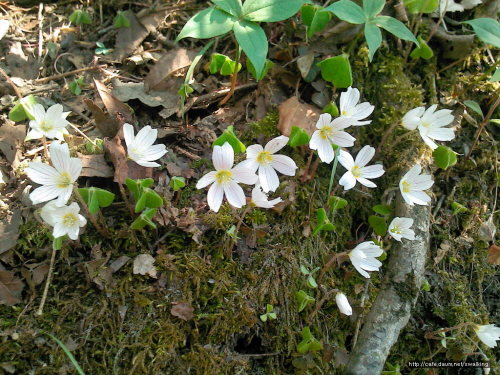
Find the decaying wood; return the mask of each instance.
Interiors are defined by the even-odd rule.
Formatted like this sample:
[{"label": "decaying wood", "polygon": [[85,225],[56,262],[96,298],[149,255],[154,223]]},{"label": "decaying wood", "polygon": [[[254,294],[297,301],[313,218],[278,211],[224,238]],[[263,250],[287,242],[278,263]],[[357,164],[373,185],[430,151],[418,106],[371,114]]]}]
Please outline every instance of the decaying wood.
[{"label": "decaying wood", "polygon": [[412,308],[415,304],[423,279],[424,269],[429,243],[430,206],[408,206],[399,193],[396,205],[396,216],[414,218],[414,223],[412,228],[415,232],[415,241],[404,240],[392,247],[389,256],[388,270],[375,301],[369,312],[356,344],[351,353],[344,375],[376,375],[381,373],[390,349],[396,341],[400,332],[408,322]]}]

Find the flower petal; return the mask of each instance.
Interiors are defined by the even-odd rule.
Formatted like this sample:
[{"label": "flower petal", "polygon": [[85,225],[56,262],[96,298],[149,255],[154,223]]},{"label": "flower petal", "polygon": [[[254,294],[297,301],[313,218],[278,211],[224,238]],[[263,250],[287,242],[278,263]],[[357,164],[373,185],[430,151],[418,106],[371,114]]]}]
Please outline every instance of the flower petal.
[{"label": "flower petal", "polygon": [[153,145],[157,138],[157,133],[158,133],[157,129],[152,129],[152,127],[148,125],[148,126],[143,127],[137,134],[134,144],[134,148],[136,148],[142,152],[143,152]]},{"label": "flower petal", "polygon": [[428,204],[431,200],[431,199],[425,192],[421,191],[413,191],[409,193],[409,197],[413,203],[420,205],[428,205]]},{"label": "flower petal", "polygon": [[63,106],[60,104],[55,104],[48,108],[46,113],[46,117],[54,122],[62,118],[63,110]]},{"label": "flower petal", "polygon": [[227,141],[221,146],[214,146],[214,149],[212,157],[214,166],[217,171],[222,170],[229,170],[233,167],[234,161],[234,150],[231,145]]},{"label": "flower petal", "polygon": [[143,152],[141,160],[142,159],[152,161],[160,159],[161,157],[167,153],[166,145],[162,144],[157,144],[152,146],[151,146],[146,150]]},{"label": "flower petal", "polygon": [[355,162],[356,166],[363,167],[367,165],[373,157],[375,153],[375,148],[368,145],[366,145],[361,149],[356,157]]},{"label": "flower petal", "polygon": [[272,161],[271,161],[270,165],[279,172],[285,175],[290,176],[294,176],[298,167],[297,166],[293,159],[285,155],[273,155]]},{"label": "flower petal", "polygon": [[211,210],[215,211],[213,212],[218,212],[222,203],[224,193],[224,189],[223,188],[220,184],[216,183],[214,183],[210,188],[207,195],[207,202]]},{"label": "flower petal", "polygon": [[254,185],[258,180],[258,176],[251,170],[245,168],[239,167],[239,165],[235,166],[231,171],[233,179],[238,182],[250,185]]},{"label": "flower petal", "polygon": [[346,151],[342,150],[341,149],[338,158],[339,163],[346,169],[350,172],[355,165],[354,160],[350,153]]},{"label": "flower petal", "polygon": [[161,166],[160,164],[155,162],[151,162],[147,160],[141,159],[137,159],[139,160],[134,160],[137,164],[142,166],[145,167],[151,167],[151,168],[155,167],[159,167]]},{"label": "flower petal", "polygon": [[322,161],[328,164],[334,159],[334,151],[332,145],[329,140],[320,138],[319,140],[318,147],[317,151],[319,156]]},{"label": "flower petal", "polygon": [[25,170],[26,173],[31,180],[39,184],[46,185],[55,184],[59,175],[55,168],[44,163],[38,162],[30,162]]},{"label": "flower petal", "polygon": [[264,151],[263,147],[259,144],[255,144],[250,146],[246,148],[247,159],[253,159],[257,158],[258,154],[263,151]]},{"label": "flower petal", "polygon": [[340,103],[340,111],[341,113],[350,109],[355,106],[359,102],[360,94],[359,90],[355,88],[353,89],[352,87],[348,87],[347,91],[342,93],[341,92]]},{"label": "flower petal", "polygon": [[344,187],[344,190],[348,190],[352,188],[356,185],[356,179],[351,172],[352,171],[347,171],[341,178],[338,183]]},{"label": "flower petal", "polygon": [[358,177],[357,180],[359,183],[367,187],[373,188],[377,187],[377,185],[371,181],[367,179],[362,177]]},{"label": "flower petal", "polygon": [[62,172],[66,171],[67,167],[67,161],[69,161],[70,157],[69,149],[67,144],[62,144],[58,142],[53,141],[49,147],[51,162],[58,172]]},{"label": "flower petal", "polygon": [[61,193],[60,188],[57,187],[52,185],[43,185],[45,186],[41,186],[36,189],[30,194],[30,198],[33,204],[36,204],[52,200],[58,197]]},{"label": "flower petal", "polygon": [[273,167],[269,165],[265,166],[260,166],[258,174],[260,182],[262,186],[262,190],[266,193],[270,191],[275,191],[279,186],[280,182],[277,174]]},{"label": "flower petal", "polygon": [[256,172],[260,165],[255,158],[250,158],[241,162],[235,166],[235,168],[239,168],[251,170],[254,174]]},{"label": "flower petal", "polygon": [[198,189],[201,189],[216,181],[216,179],[215,177],[217,173],[217,171],[212,171],[208,173],[201,178],[196,185],[197,190]]},{"label": "flower petal", "polygon": [[134,133],[134,129],[132,125],[127,123],[124,123],[122,130],[123,130],[124,138],[126,143],[127,149],[130,148],[132,148],[132,146],[134,143],[135,138]]},{"label": "flower petal", "polygon": [[323,128],[324,126],[328,125],[332,122],[332,118],[330,114],[326,113],[322,113],[324,114],[321,114],[316,124],[316,128],[319,129]]},{"label": "flower petal", "polygon": [[240,208],[244,205],[246,204],[246,200],[244,192],[241,186],[239,186],[237,182],[233,180],[229,181],[229,185],[224,187],[224,192],[229,203],[235,207]]},{"label": "flower petal", "polygon": [[332,138],[330,138],[331,143],[341,147],[351,147],[353,146],[356,139],[346,132],[342,131],[338,131],[336,132],[335,132]]},{"label": "flower petal", "polygon": [[273,139],[266,144],[264,150],[269,152],[273,154],[282,149],[288,142],[289,138],[285,136],[282,135]]},{"label": "flower petal", "polygon": [[450,141],[454,139],[455,138],[455,134],[453,130],[449,128],[433,128],[428,131],[427,135],[428,137],[436,140],[445,141]]},{"label": "flower petal", "polygon": [[384,170],[382,165],[378,164],[377,164],[369,166],[363,167],[362,172],[362,177],[371,179],[380,177],[381,176],[385,173],[385,170]]},{"label": "flower petal", "polygon": [[368,102],[364,102],[359,104],[355,106],[355,113],[351,116],[356,119],[361,120],[371,115],[374,110],[375,107]]}]

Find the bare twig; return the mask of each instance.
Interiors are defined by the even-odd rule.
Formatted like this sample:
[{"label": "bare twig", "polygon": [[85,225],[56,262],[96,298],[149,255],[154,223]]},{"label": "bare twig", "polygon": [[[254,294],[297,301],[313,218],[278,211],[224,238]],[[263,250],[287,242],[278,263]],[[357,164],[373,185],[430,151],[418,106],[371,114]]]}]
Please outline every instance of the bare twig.
[{"label": "bare twig", "polygon": [[47,280],[45,286],[44,291],[42,295],[42,299],[39,307],[36,313],[36,315],[41,316],[43,313],[43,308],[47,298],[48,292],[51,282],[54,266],[56,250],[53,247],[52,252],[51,259],[49,269],[47,276]]},{"label": "bare twig", "polygon": [[103,65],[102,66],[94,65],[96,66],[92,66],[74,70],[72,71],[59,74],[35,80],[33,81],[36,83],[42,83],[65,77],[83,72],[91,70],[99,69],[103,69],[107,66]]}]

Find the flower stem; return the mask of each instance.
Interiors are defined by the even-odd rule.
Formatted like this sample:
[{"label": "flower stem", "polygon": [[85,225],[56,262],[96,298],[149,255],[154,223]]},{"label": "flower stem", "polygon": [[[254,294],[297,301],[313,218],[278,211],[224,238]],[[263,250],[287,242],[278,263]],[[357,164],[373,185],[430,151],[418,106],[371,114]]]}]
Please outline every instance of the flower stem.
[{"label": "flower stem", "polygon": [[385,132],[379,145],[374,155],[374,159],[376,159],[381,149],[390,133],[400,124],[400,121],[399,121],[394,124]]},{"label": "flower stem", "polygon": [[43,312],[44,304],[45,304],[52,277],[54,266],[56,250],[55,250],[53,246],[50,264],[46,282],[40,305],[36,313],[36,315],[41,316]]},{"label": "flower stem", "polygon": [[50,162],[50,157],[48,151],[46,136],[44,134],[41,139],[43,146],[44,150],[44,154],[48,162]]},{"label": "flower stem", "polygon": [[337,168],[338,161],[338,157],[340,152],[340,148],[338,145],[337,148],[335,151],[334,160],[333,162],[331,175],[329,185],[328,196],[329,198],[332,190],[334,177],[335,177],[335,173]]},{"label": "flower stem", "polygon": [[467,322],[466,323],[462,323],[452,327],[440,329],[440,330],[432,332],[429,332],[425,334],[425,338],[430,339],[440,339],[443,337],[438,337],[437,335],[441,333],[446,332],[460,328],[466,326],[470,326],[474,324],[475,323]]},{"label": "flower stem", "polygon": [[124,159],[121,163],[118,168],[115,172],[115,174],[117,177],[119,188],[123,199],[129,211],[132,218],[135,220],[136,216],[129,201],[127,197],[127,195],[120,178],[121,171],[126,164],[128,159]]},{"label": "flower stem", "polygon": [[317,283],[320,284],[325,272],[326,272],[337,258],[342,255],[345,255],[349,252],[345,251],[334,255],[323,267],[318,278]]},{"label": "flower stem", "polygon": [[237,41],[235,40],[236,49],[235,54],[235,69],[232,75],[231,76],[231,83],[230,90],[226,96],[219,104],[219,107],[223,105],[231,98],[234,93],[237,79],[238,70],[240,55],[240,50],[239,52],[240,47]]},{"label": "flower stem", "polygon": [[105,226],[104,225],[104,229],[98,224],[95,218],[95,217],[90,211],[87,204],[85,202],[83,198],[79,192],[77,187],[75,183],[74,186],[74,191],[77,198],[87,214],[88,215],[90,220],[99,233],[106,238],[109,238],[109,235],[107,231],[107,227]]}]

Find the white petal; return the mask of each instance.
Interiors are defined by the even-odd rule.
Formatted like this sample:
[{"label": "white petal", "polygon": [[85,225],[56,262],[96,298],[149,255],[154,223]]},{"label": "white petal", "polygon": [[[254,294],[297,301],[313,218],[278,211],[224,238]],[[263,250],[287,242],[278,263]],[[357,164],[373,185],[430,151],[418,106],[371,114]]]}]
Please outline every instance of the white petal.
[{"label": "white petal", "polygon": [[124,138],[126,143],[127,148],[131,148],[134,142],[135,137],[134,134],[134,129],[132,125],[127,123],[124,123],[122,130],[123,129]]},{"label": "white petal", "polygon": [[153,162],[148,161],[143,159],[139,159],[134,161],[139,165],[143,166],[144,167],[151,167],[151,168],[155,167],[159,167],[161,166],[159,163]]},{"label": "white petal", "polygon": [[201,178],[196,185],[196,188],[199,189],[203,188],[216,181],[216,179],[215,177],[217,173],[216,171],[212,171],[208,173]]},{"label": "white petal", "polygon": [[52,121],[56,121],[61,118],[62,118],[63,108],[64,107],[60,104],[56,104],[50,107],[49,107],[46,113],[47,118],[51,119]]},{"label": "white petal", "polygon": [[59,195],[57,199],[56,200],[56,206],[60,207],[65,206],[71,196],[73,191],[73,186],[71,185],[66,188],[59,188]]},{"label": "white petal", "polygon": [[341,113],[344,111],[348,110],[353,107],[355,107],[359,100],[360,96],[359,90],[355,88],[353,89],[352,87],[348,87],[347,91],[342,93],[341,92],[340,103],[340,109]]},{"label": "white petal", "polygon": [[339,184],[343,186],[345,190],[348,190],[354,187],[355,185],[357,180],[356,179],[351,172],[352,171],[347,171],[341,178],[339,181]]},{"label": "white petal", "polygon": [[241,162],[235,166],[235,168],[239,168],[246,169],[253,172],[254,173],[256,172],[260,165],[255,158],[250,158]]},{"label": "white petal", "polygon": [[350,117],[344,117],[340,116],[342,117],[338,117],[332,121],[331,126],[336,130],[342,130],[354,124],[357,120]]},{"label": "white petal", "polygon": [[224,192],[229,203],[235,207],[240,208],[246,203],[245,195],[243,189],[239,186],[237,182],[233,180],[229,181],[229,186],[224,187]]},{"label": "white petal", "polygon": [[336,294],[336,302],[340,312],[346,315],[352,315],[352,309],[345,294],[344,294],[340,292]]},{"label": "white petal", "polygon": [[295,162],[289,157],[285,155],[273,155],[273,156],[271,163],[269,164],[279,172],[285,175],[290,176],[294,176],[296,172],[297,166]]},{"label": "white petal", "polygon": [[224,192],[224,190],[222,186],[217,183],[214,183],[210,188],[207,195],[207,202],[209,206],[214,212],[218,212],[222,203]]},{"label": "white petal", "polygon": [[434,183],[430,175],[423,174],[418,176],[413,180],[412,186],[412,190],[425,190],[430,188]]},{"label": "white petal", "polygon": [[247,147],[246,151],[247,155],[247,159],[253,159],[257,158],[258,154],[263,151],[264,151],[263,147],[259,144],[255,144],[248,147]]},{"label": "white petal", "polygon": [[382,176],[385,172],[382,165],[377,164],[369,166],[363,167],[362,172],[362,177],[371,179],[376,178]]},{"label": "white petal", "polygon": [[[42,122],[45,118],[45,111],[44,107],[40,104],[39,105],[38,103],[33,106],[32,113],[36,123],[38,127],[41,121]],[[30,125],[31,127],[31,123],[30,121]]]},{"label": "white petal", "polygon": [[143,127],[138,133],[135,139],[134,146],[134,148],[137,148],[139,150],[144,151],[154,144],[153,143],[157,140],[157,133],[158,133],[157,129],[152,129],[150,125]]},{"label": "white petal", "polygon": [[37,130],[37,128],[33,127],[32,127],[30,131],[28,133],[24,141],[27,141],[35,139],[39,139],[43,137],[43,133]]},{"label": "white petal", "polygon": [[402,229],[401,231],[401,235],[409,240],[415,240],[415,234],[413,230],[409,229]]},{"label": "white petal", "polygon": [[56,238],[64,236],[66,233],[67,235],[67,229],[62,222],[59,222],[54,225],[53,235],[55,239]]},{"label": "white petal", "polygon": [[55,168],[44,163],[38,162],[30,162],[25,170],[26,173],[31,180],[39,184],[46,185],[55,184],[59,175]]},{"label": "white petal", "polygon": [[318,144],[318,150],[317,148],[318,154],[319,156],[322,161],[328,164],[334,159],[334,151],[332,145],[329,140],[323,139],[321,139]]},{"label": "white petal", "polygon": [[142,155],[142,159],[146,160],[151,161],[157,160],[167,153],[166,146],[163,144],[159,144],[151,146],[146,150],[144,151]]},{"label": "white petal", "polygon": [[431,200],[431,199],[425,192],[421,191],[413,191],[409,193],[410,198],[415,204],[422,205],[428,205],[428,204]]},{"label": "white petal", "polygon": [[340,150],[339,157],[338,155],[338,160],[342,166],[350,172],[355,165],[353,157],[350,154],[350,153],[343,150]]},{"label": "white petal", "polygon": [[73,183],[78,179],[81,173],[82,167],[82,163],[81,159],[77,158],[70,158],[70,159],[66,161],[66,168],[65,172],[69,174],[70,176],[70,181]]},{"label": "white petal", "polygon": [[373,157],[375,153],[375,148],[368,145],[366,145],[361,149],[356,157],[355,164],[360,167],[363,167],[367,165]]},{"label": "white petal", "polygon": [[313,132],[309,144],[310,149],[315,150],[317,150],[322,140],[323,140],[320,135],[320,133],[317,129],[317,131]]},{"label": "white petal", "polygon": [[332,120],[332,119],[331,115],[327,113],[324,113],[320,115],[320,116],[317,123],[316,124],[316,128],[319,129],[323,128],[325,126],[330,124]]},{"label": "white petal", "polygon": [[281,136],[277,137],[268,142],[265,147],[264,150],[269,152],[273,154],[282,149],[288,142],[289,138],[285,136]]},{"label": "white petal", "polygon": [[403,176],[402,181],[404,180],[411,181],[417,176],[421,173],[421,169],[422,169],[420,164],[416,164]]},{"label": "white petal", "polygon": [[52,142],[49,147],[49,151],[51,160],[54,167],[60,172],[66,171],[66,162],[69,161],[70,157],[69,149],[67,144],[61,144],[58,142]]},{"label": "white petal", "polygon": [[227,141],[221,146],[214,146],[214,149],[212,157],[214,166],[217,171],[222,170],[230,170],[234,163],[234,151],[231,145]]},{"label": "white petal", "polygon": [[443,141],[449,141],[454,139],[455,135],[452,129],[448,128],[434,128],[429,131],[428,130],[427,136],[433,139]]},{"label": "white petal", "polygon": [[409,193],[404,192],[402,188],[400,186],[400,190],[403,198],[408,205],[413,206],[414,204],[414,203]]},{"label": "white petal", "polygon": [[244,168],[242,168],[237,166],[231,170],[232,177],[236,181],[240,183],[249,184],[247,185],[252,185],[256,183],[258,179],[258,176],[251,170]]},{"label": "white petal", "polygon": [[263,191],[266,193],[270,191],[275,191],[279,186],[279,179],[275,170],[269,165],[267,166],[261,166],[258,173],[260,182],[262,186]]},{"label": "white petal", "polygon": [[438,145],[434,142],[426,135],[422,133],[421,132],[421,136],[424,142],[430,147],[434,150],[434,149],[438,148]]},{"label": "white petal", "polygon": [[346,132],[342,131],[337,131],[330,140],[331,142],[332,143],[338,146],[343,147],[349,147],[353,146],[356,139]]},{"label": "white petal", "polygon": [[34,205],[35,204],[36,204],[48,201],[54,199],[58,197],[60,193],[60,189],[54,186],[49,186],[45,185],[40,187],[39,187],[33,191],[30,195],[30,198]]},{"label": "white petal", "polygon": [[367,179],[362,177],[358,177],[357,180],[359,183],[367,187],[373,188],[377,187],[377,185],[371,181]]},{"label": "white petal", "polygon": [[367,117],[371,115],[374,110],[375,107],[368,102],[363,102],[356,106],[355,109],[356,109],[355,113],[352,117],[359,120],[365,119]]}]

